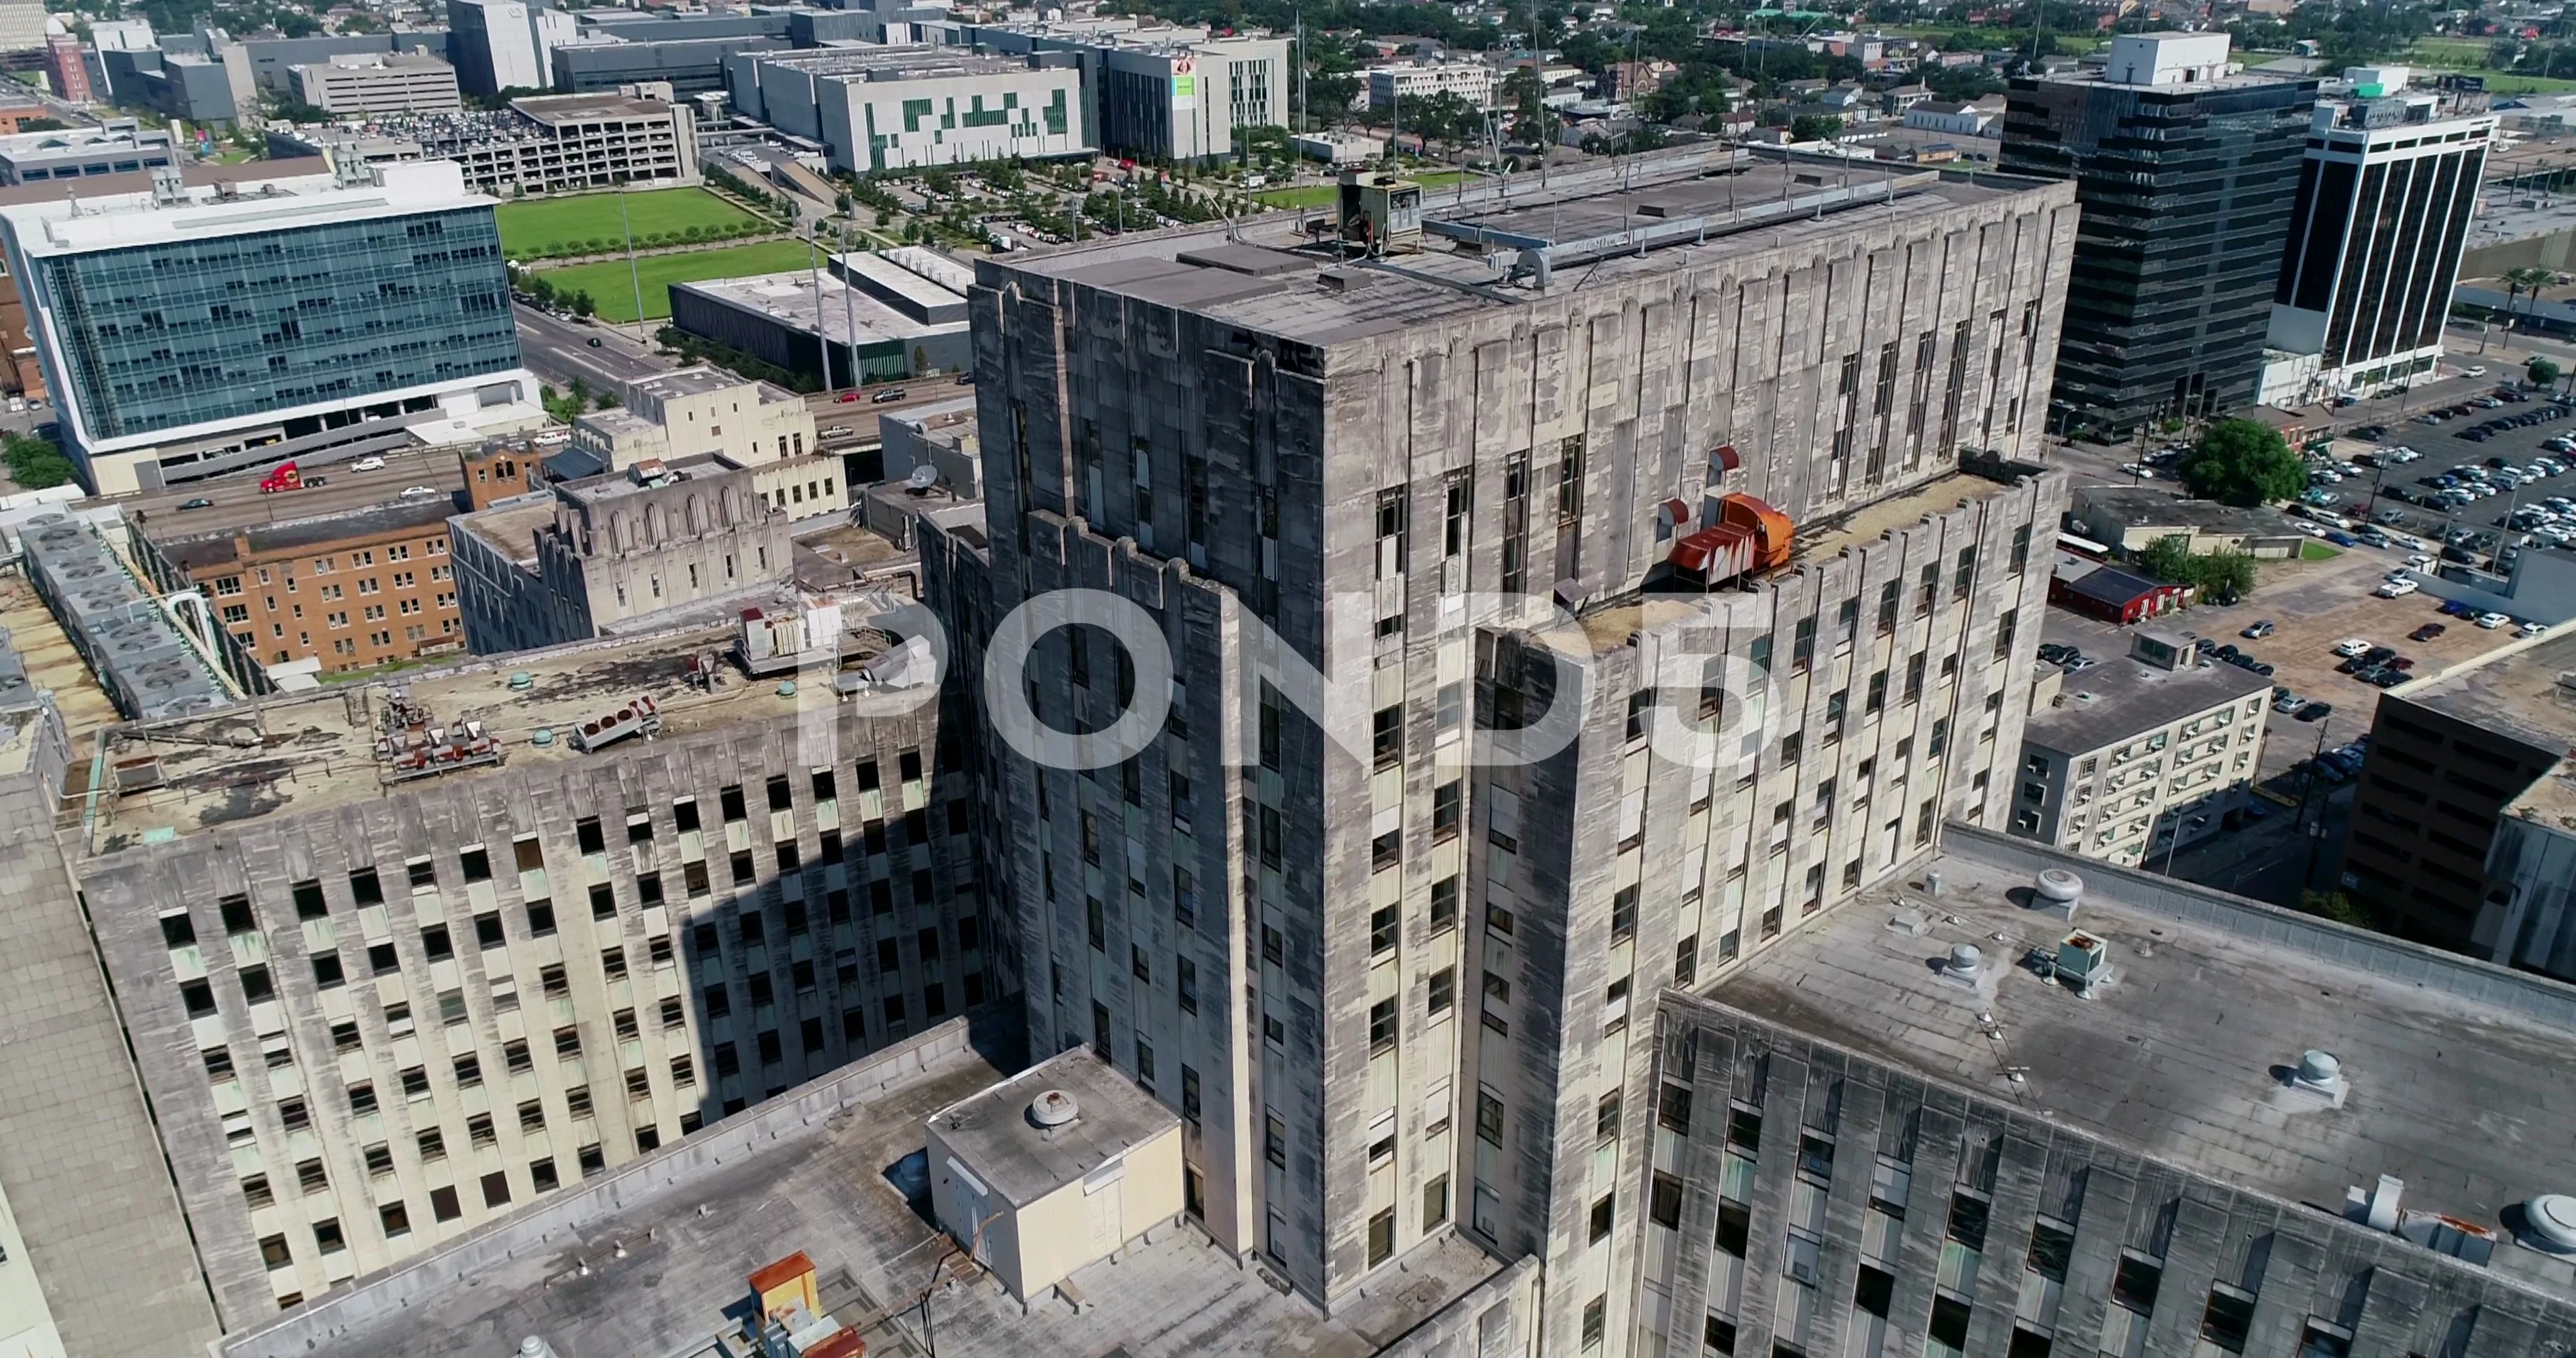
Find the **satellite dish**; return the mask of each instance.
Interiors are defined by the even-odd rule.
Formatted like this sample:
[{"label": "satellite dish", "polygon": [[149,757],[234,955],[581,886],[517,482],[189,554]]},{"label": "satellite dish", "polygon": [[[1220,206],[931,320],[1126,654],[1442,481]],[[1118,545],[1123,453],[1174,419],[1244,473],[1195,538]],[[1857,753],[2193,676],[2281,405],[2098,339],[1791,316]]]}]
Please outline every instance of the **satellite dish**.
[{"label": "satellite dish", "polygon": [[939,479],[939,473],[935,465],[925,462],[916,465],[907,477],[906,482],[907,488],[916,493],[926,491],[934,487]]}]

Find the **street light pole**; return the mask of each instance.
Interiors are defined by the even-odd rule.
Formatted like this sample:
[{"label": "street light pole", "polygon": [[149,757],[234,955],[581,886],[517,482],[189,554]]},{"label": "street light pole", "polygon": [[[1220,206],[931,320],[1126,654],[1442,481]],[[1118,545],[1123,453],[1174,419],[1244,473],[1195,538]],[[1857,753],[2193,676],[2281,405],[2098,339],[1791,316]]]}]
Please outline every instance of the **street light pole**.
[{"label": "street light pole", "polygon": [[631,222],[625,189],[621,187],[618,194],[621,213],[621,226],[625,241],[625,250],[630,267],[630,282],[634,296],[639,344],[645,341],[645,308],[641,298],[640,273],[634,250]]}]

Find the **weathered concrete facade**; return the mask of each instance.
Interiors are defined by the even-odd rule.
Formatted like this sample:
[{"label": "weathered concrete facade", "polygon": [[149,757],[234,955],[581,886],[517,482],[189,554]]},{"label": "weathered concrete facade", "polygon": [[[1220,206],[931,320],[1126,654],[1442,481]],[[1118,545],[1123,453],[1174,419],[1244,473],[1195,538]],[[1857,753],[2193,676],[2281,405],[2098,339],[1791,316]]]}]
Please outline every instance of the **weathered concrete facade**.
[{"label": "weathered concrete facade", "polygon": [[[80,867],[93,921],[198,1245],[228,1329],[460,1235],[550,1190],[622,1162],[990,997],[962,777],[941,743],[935,700],[908,714],[860,718],[830,705],[806,713],[760,689],[733,697],[708,726],[563,759],[397,786],[337,804],[293,805],[318,793],[282,778],[239,819],[219,814],[166,844],[117,839]],[[221,719],[311,729],[293,702]],[[649,671],[675,673],[683,647],[625,656]],[[183,732],[229,745],[231,732]]]},{"label": "weathered concrete facade", "polygon": [[[1573,671],[1593,693],[1576,743],[1528,767],[1473,770],[1465,897],[1473,903],[1458,990],[1478,1013],[1463,1063],[1481,1114],[1458,1171],[1490,1219],[1466,1223],[1506,1253],[1541,1252],[1559,1302],[1544,1315],[1550,1351],[1582,1349],[1583,1306],[1598,1300],[1607,1334],[1628,1333],[1640,1207],[1655,1113],[1650,995],[1724,973],[1806,920],[1906,871],[1933,852],[1943,820],[1999,823],[2028,705],[2026,654],[2045,595],[2050,555],[2031,546],[2063,502],[2062,477],[2025,465],[1987,465],[1995,477],[1955,476],[1955,506],[1787,574],[1761,590],[1588,609],[1579,626],[1534,635],[1529,651],[1496,645],[1478,683],[1480,709],[1511,687],[1533,694],[1563,680],[1556,647],[1574,643]],[[1734,662],[1724,683],[1675,695],[1678,722],[1711,724],[1706,763],[1663,741],[1634,697],[1654,693],[1670,652]],[[1795,638],[1822,618],[1810,651]]]},{"label": "weathered concrete facade", "polygon": [[766,500],[755,484],[764,469],[746,469],[712,454],[664,464],[647,464],[554,485],[551,502],[528,497],[451,519],[455,564],[468,646],[482,655],[549,646],[713,616],[724,602],[768,591],[790,566],[790,512]]},{"label": "weathered concrete facade", "polygon": [[[50,703],[41,700],[0,713],[0,863],[0,954],[9,960],[10,980],[0,993],[0,1145],[0,1183],[7,1191],[6,1211],[25,1246],[0,1266],[33,1273],[51,1323],[11,1306],[0,1325],[34,1352],[114,1352],[177,1352],[203,1348],[219,1333],[215,1309],[198,1272],[186,1221],[153,1128],[153,1114],[119,1028],[119,1005],[136,999],[107,985],[56,832],[67,754],[63,724]],[[0,670],[25,679],[0,631]]]},{"label": "weathered concrete facade", "polygon": [[[1000,787],[1035,1051],[1089,1041],[1183,1109],[1193,1208],[1215,1237],[1331,1302],[1421,1241],[1477,1222],[1476,1185],[1491,1172],[1488,1250],[1549,1256],[1548,1349],[1578,1313],[1556,1261],[1584,1252],[1576,1181],[1553,1164],[1563,1110],[1634,1081],[1644,1061],[1559,1043],[1576,991],[1602,984],[1615,948],[1604,926],[1621,868],[1603,831],[1622,807],[1618,730],[1638,675],[1618,660],[1594,670],[1595,722],[1564,764],[1489,779],[1446,754],[1466,710],[1491,706],[1493,646],[1528,620],[1480,595],[1525,593],[1615,608],[1673,548],[1667,500],[1749,490],[1793,516],[1811,561],[1727,601],[1738,655],[1764,637],[1783,675],[1806,646],[1769,740],[1848,703],[1848,749],[1765,755],[1766,788],[1703,820],[1684,815],[1681,774],[1650,800],[1658,843],[1701,836],[1701,869],[1722,883],[1769,825],[1768,789],[1896,781],[1899,741],[1917,763],[1903,808],[1847,790],[1833,826],[1783,862],[1754,849],[1744,878],[1682,917],[1678,861],[1645,894],[1658,958],[1627,962],[1640,998],[1688,933],[1713,955],[1729,928],[1748,952],[1773,901],[1796,923],[1818,866],[1839,900],[1847,864],[1875,881],[1917,852],[1917,821],[2002,814],[1993,750],[2016,750],[2040,600],[2028,536],[2055,523],[2060,485],[1962,473],[1961,449],[2035,454],[2074,221],[2068,188],[1957,180],[1868,209],[1601,262],[1578,287],[1437,286],[1408,273],[1298,269],[1295,256],[1198,232],[983,267],[973,302],[996,614],[1059,587],[1103,589],[1139,605],[1173,653],[1173,717],[1134,759],[1079,773],[1004,754]],[[1521,1048],[1462,1028],[1492,953],[1482,904],[1498,790],[1553,822],[1543,927],[1579,941],[1535,962]],[[1100,730],[1126,690],[1162,682],[1096,629],[1039,640],[1024,687],[1050,726]],[[1276,636],[1278,658],[1320,668],[1330,733],[1287,690],[1242,684]],[[1475,1136],[1483,1072],[1510,1068],[1510,1098],[1507,1166]],[[1893,626],[1873,632],[1884,585],[1904,598]],[[1899,699],[1914,655],[1938,673]]]}]

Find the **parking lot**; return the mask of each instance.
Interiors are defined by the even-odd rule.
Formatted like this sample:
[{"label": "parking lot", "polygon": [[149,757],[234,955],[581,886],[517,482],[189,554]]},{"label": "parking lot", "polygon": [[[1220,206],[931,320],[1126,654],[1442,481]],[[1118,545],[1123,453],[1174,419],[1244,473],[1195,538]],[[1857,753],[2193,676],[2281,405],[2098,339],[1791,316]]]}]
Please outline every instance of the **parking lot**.
[{"label": "parking lot", "polygon": [[[2576,452],[2547,446],[2554,440],[2576,440],[2576,413],[2566,404],[2535,397],[2517,403],[2503,401],[2493,406],[2472,405],[2467,413],[2429,425],[2415,419],[2388,426],[2377,442],[2380,448],[2408,448],[2421,455],[2408,461],[2385,460],[2378,466],[2346,464],[2344,481],[2314,486],[2311,498],[2333,497],[2328,511],[2357,521],[2365,517],[2392,530],[2415,535],[2452,561],[2509,569],[2517,547],[2531,541],[2550,546],[2576,545]],[[2499,419],[2523,422],[2489,432]],[[2379,460],[2374,452],[2354,460]]]},{"label": "parking lot", "polygon": [[[2510,629],[2482,630],[2465,619],[2440,615],[2440,600],[2421,593],[2390,600],[2371,593],[2387,570],[2401,563],[2407,552],[2362,547],[2342,551],[2330,560],[2263,562],[2252,597],[2232,606],[2194,606],[2146,624],[2194,640],[2206,637],[2275,667],[2270,681],[2308,700],[2326,702],[2333,710],[2321,720],[2301,721],[2276,711],[2268,719],[2262,779],[2286,775],[2321,747],[2334,748],[2368,732],[2380,690],[2337,670],[2345,661],[2333,648],[2347,637],[2391,647],[2413,663],[2408,677],[2428,677],[2511,641]],[[2043,629],[2044,641],[2073,645],[2095,660],[2125,655],[2133,628],[2122,628],[2052,607]],[[2442,624],[2442,634],[2424,642],[2409,641],[2409,633],[2428,623]],[[2270,636],[2246,639],[2239,633],[2259,620],[2273,623]]]}]

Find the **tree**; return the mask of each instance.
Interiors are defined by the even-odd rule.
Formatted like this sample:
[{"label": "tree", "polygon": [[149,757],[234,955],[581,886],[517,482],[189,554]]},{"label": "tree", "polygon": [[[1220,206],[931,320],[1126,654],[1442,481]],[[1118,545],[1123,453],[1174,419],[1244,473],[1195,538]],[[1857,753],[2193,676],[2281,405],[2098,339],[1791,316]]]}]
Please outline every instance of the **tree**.
[{"label": "tree", "polygon": [[2156,579],[2192,587],[2203,601],[2229,604],[2250,594],[2255,582],[2254,562],[2250,554],[2235,552],[2190,553],[2186,536],[2176,535],[2160,538],[2135,556],[2132,563]]},{"label": "tree", "polygon": [[2300,911],[2355,928],[2374,929],[2378,926],[2370,911],[2354,902],[2343,892],[2321,892],[2303,889],[2298,904]]},{"label": "tree", "polygon": [[2527,378],[2533,386],[2545,388],[2555,383],[2562,374],[2558,364],[2545,357],[2536,356],[2529,360],[2526,371]]},{"label": "tree", "polygon": [[47,440],[17,433],[0,436],[0,465],[5,465],[10,479],[21,489],[44,489],[74,480],[74,466],[56,444]]},{"label": "tree", "polygon": [[570,305],[576,316],[586,319],[595,314],[596,306],[593,297],[585,290],[575,291]]},{"label": "tree", "polygon": [[1843,125],[1841,118],[1833,115],[1797,115],[1790,124],[1790,139],[1797,142],[1831,140],[1838,137]]},{"label": "tree", "polygon": [[2307,470],[2277,430],[2249,420],[2225,419],[2212,423],[2178,468],[2182,480],[2193,495],[2247,507],[2290,498],[2307,485]]}]

